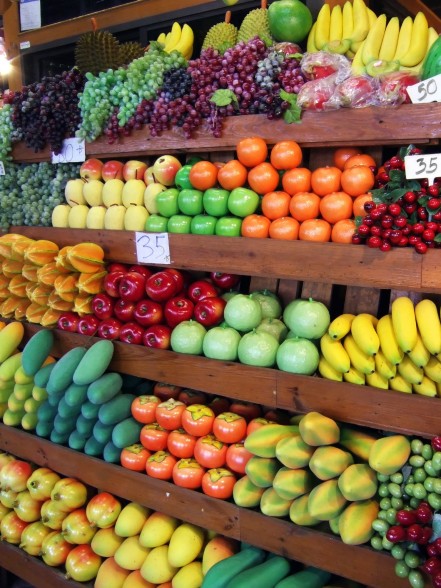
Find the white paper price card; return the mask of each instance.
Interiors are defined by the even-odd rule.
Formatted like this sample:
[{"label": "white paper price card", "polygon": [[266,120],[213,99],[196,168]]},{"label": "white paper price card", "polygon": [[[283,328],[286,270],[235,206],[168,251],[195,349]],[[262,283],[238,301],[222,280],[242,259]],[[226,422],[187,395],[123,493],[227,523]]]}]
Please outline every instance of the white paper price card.
[{"label": "white paper price card", "polygon": [[168,233],[148,233],[136,232],[136,251],[138,263],[167,265],[171,263]]},{"label": "white paper price card", "polygon": [[437,75],[407,87],[406,89],[410,98],[413,103],[422,103],[441,102],[441,74]]},{"label": "white paper price card", "polygon": [[4,176],[5,174],[5,169],[4,164],[1,160],[0,163],[0,176]]},{"label": "white paper price card", "polygon": [[67,163],[84,162],[86,154],[85,153],[85,142],[83,139],[75,138],[64,139],[63,143],[61,153],[58,154],[52,153],[52,164],[63,163]]},{"label": "white paper price card", "polygon": [[405,157],[405,171],[407,179],[428,179],[429,185],[432,185],[436,177],[441,177],[441,154],[427,154],[425,155],[410,155]]}]

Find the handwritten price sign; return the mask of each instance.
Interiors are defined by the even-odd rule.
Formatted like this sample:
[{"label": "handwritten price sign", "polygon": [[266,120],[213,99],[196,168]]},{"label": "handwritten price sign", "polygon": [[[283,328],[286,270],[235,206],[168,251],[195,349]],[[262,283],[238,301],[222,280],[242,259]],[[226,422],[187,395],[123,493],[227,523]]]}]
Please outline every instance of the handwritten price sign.
[{"label": "handwritten price sign", "polygon": [[5,174],[5,169],[4,164],[1,160],[0,163],[0,176],[4,176]]},{"label": "handwritten price sign", "polygon": [[86,157],[85,148],[85,144],[84,140],[77,138],[64,139],[62,148],[61,153],[58,154],[52,153],[52,164],[67,163],[84,162]]},{"label": "handwritten price sign", "polygon": [[136,232],[136,253],[138,263],[153,264],[167,265],[171,263],[168,233],[148,233]]},{"label": "handwritten price sign", "polygon": [[422,103],[441,102],[441,74],[439,74],[413,85],[407,87],[407,91],[411,99],[412,103]]},{"label": "handwritten price sign", "polygon": [[405,170],[407,179],[428,179],[429,185],[432,185],[436,177],[441,177],[441,154],[428,154],[426,155],[411,155],[405,157]]}]

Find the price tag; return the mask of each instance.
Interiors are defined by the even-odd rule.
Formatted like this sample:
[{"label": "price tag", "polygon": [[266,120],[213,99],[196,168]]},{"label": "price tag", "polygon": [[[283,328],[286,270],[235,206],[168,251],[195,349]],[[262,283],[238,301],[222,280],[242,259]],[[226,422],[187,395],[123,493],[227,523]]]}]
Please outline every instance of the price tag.
[{"label": "price tag", "polygon": [[52,164],[65,163],[84,162],[86,157],[85,148],[85,143],[84,139],[74,138],[64,139],[62,148],[61,153],[57,154],[52,152]]},{"label": "price tag", "polygon": [[4,164],[1,160],[0,163],[0,176],[4,176],[5,174],[5,169]]},{"label": "price tag", "polygon": [[429,185],[432,185],[436,177],[441,177],[441,154],[428,154],[426,155],[410,155],[405,157],[405,171],[407,179],[428,179]]},{"label": "price tag", "polygon": [[171,263],[168,233],[148,233],[136,232],[136,251],[138,263],[167,265]]},{"label": "price tag", "polygon": [[441,74],[437,75],[407,87],[406,89],[413,104],[414,103],[422,103],[441,102]]},{"label": "price tag", "polygon": [[31,46],[31,45],[30,41],[22,41],[24,42],[20,42],[20,50],[24,50],[30,48]]}]

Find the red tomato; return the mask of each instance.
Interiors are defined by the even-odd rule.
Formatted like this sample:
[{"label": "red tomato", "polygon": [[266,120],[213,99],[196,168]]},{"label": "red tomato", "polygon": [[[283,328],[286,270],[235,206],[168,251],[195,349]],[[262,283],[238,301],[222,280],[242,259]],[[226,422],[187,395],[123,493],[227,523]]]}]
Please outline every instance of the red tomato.
[{"label": "red tomato", "polygon": [[173,482],[177,485],[185,488],[194,489],[200,488],[202,482],[202,478],[206,470],[194,459],[190,458],[188,459],[181,459],[177,461],[173,468]]},{"label": "red tomato", "polygon": [[247,428],[246,436],[249,436],[253,431],[258,429],[263,426],[272,422],[274,422],[262,417],[258,417],[249,421]]},{"label": "red tomato", "polygon": [[207,468],[218,468],[225,465],[226,455],[228,446],[213,435],[209,434],[197,439],[194,449],[194,456],[200,465]]},{"label": "red tomato", "polygon": [[195,404],[186,407],[182,414],[182,427],[189,433],[198,437],[209,434],[212,430],[212,426],[215,416],[215,415],[212,409],[206,405],[202,404]]},{"label": "red tomato", "polygon": [[180,428],[181,429],[174,430],[169,433],[167,441],[167,448],[170,453],[175,456],[179,458],[188,458],[193,457],[194,453],[194,449],[196,442],[197,438],[194,436],[187,433],[184,429]]},{"label": "red tomato", "polygon": [[156,419],[155,414],[156,408],[160,401],[158,397],[154,395],[142,395],[135,398],[132,403],[131,408],[131,412],[134,419],[138,422],[144,424],[149,424],[155,422]]},{"label": "red tomato", "polygon": [[207,396],[204,392],[185,388],[179,393],[178,399],[186,405],[197,404],[205,404],[207,400]]},{"label": "red tomato", "polygon": [[235,400],[231,402],[230,411],[242,416],[246,419],[247,422],[255,418],[262,416],[261,406],[250,402]]},{"label": "red tomato", "polygon": [[145,471],[145,468],[147,460],[151,453],[139,443],[121,449],[120,462],[122,466],[129,470],[141,472]]},{"label": "red tomato", "polygon": [[154,395],[158,397],[161,401],[165,401],[169,398],[173,398],[177,399],[180,392],[181,392],[182,388],[178,386],[171,384],[160,382],[156,382],[153,388]]},{"label": "red tomato", "polygon": [[177,460],[173,455],[166,451],[158,451],[153,454],[147,459],[146,468],[146,473],[150,476],[158,479],[165,480],[170,480],[172,477],[173,468]]},{"label": "red tomato", "polygon": [[233,494],[233,490],[236,480],[235,474],[226,468],[217,468],[208,470],[203,476],[202,481],[202,490],[206,495],[225,500],[230,498]]},{"label": "red tomato", "polygon": [[156,412],[156,422],[162,427],[170,431],[181,427],[182,413],[186,406],[183,402],[170,397],[169,399],[157,405]]},{"label": "red tomato", "polygon": [[167,446],[167,439],[170,431],[168,431],[155,422],[155,423],[145,425],[141,430],[140,435],[140,441],[143,446],[150,451],[154,451],[165,450]]},{"label": "red tomato", "polygon": [[245,448],[243,443],[234,443],[228,447],[226,455],[226,466],[234,472],[242,475],[246,473],[245,468],[246,464],[253,454]]},{"label": "red tomato", "polygon": [[239,442],[245,437],[247,429],[247,423],[244,417],[233,412],[224,412],[215,417],[213,424],[213,434],[222,442],[230,444]]}]

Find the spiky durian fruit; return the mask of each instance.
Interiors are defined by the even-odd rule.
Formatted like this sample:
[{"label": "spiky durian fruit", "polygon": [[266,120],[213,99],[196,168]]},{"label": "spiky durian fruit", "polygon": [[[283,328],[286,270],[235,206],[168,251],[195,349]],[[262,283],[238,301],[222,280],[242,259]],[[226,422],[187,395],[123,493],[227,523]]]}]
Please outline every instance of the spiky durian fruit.
[{"label": "spiky durian fruit", "polygon": [[227,11],[224,21],[214,25],[210,28],[205,37],[202,46],[202,50],[209,48],[217,49],[222,55],[228,49],[234,46],[237,42],[238,31],[237,27],[230,23],[231,15],[231,11]]},{"label": "spiky durian fruit", "polygon": [[109,68],[118,68],[120,59],[120,48],[118,40],[108,31],[91,31],[80,36],[75,47],[75,64],[82,73],[90,72],[96,75],[101,71],[105,71]]},{"label": "spiky durian fruit", "polygon": [[246,42],[257,36],[265,43],[267,47],[271,46],[274,42],[269,27],[268,13],[266,5],[266,0],[262,0],[261,8],[255,9],[248,13],[243,20],[239,29],[237,41],[240,42]]},{"label": "spiky durian fruit", "polygon": [[144,49],[139,42],[126,42],[119,45],[119,66],[127,65],[128,64],[135,59],[142,57],[144,54]]}]

